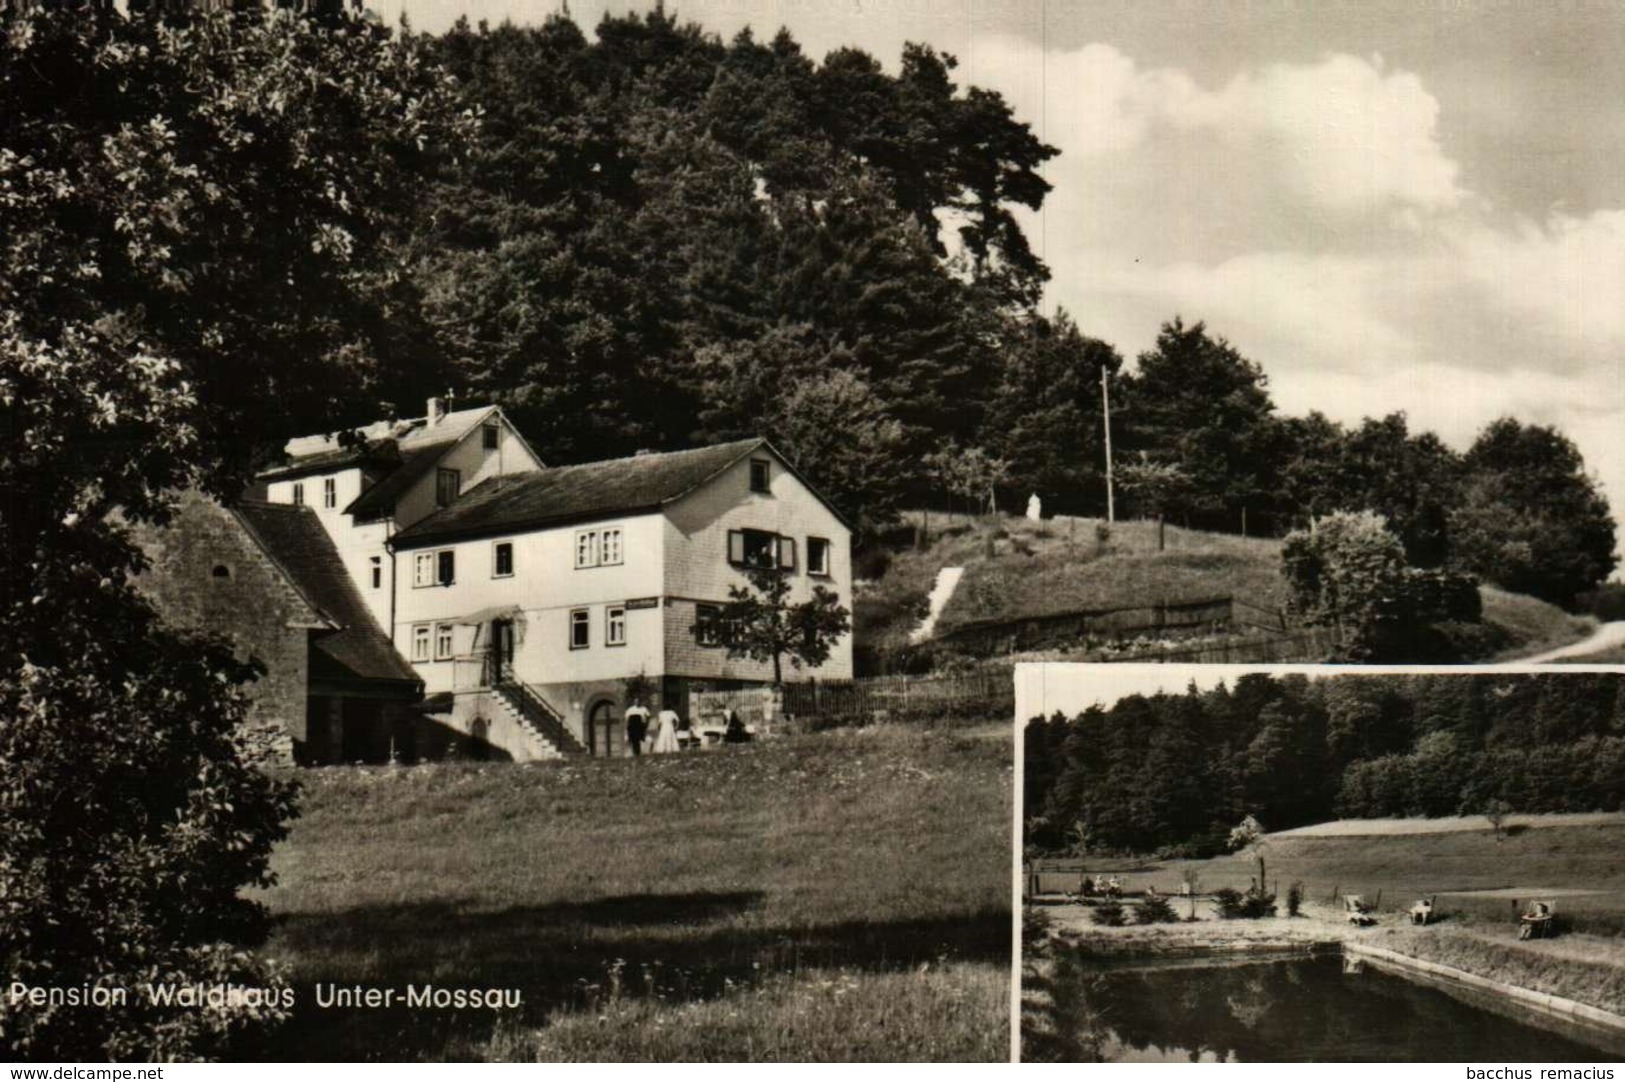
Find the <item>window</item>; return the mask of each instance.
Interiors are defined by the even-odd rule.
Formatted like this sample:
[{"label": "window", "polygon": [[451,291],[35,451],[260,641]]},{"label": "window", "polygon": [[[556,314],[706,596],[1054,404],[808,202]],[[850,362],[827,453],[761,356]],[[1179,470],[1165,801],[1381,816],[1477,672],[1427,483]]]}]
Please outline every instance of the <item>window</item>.
[{"label": "window", "polygon": [[493,549],[493,577],[507,577],[513,575],[513,542],[496,542]]},{"label": "window", "polygon": [[453,624],[446,623],[436,625],[435,632],[435,660],[446,660],[453,657]]},{"label": "window", "polygon": [[[737,566],[756,568],[773,568],[781,565],[783,555],[778,536],[766,531],[745,529],[741,530],[730,530],[728,534],[728,561]],[[794,559],[793,545],[789,552],[792,567]]]},{"label": "window", "polygon": [[750,490],[753,492],[766,494],[771,492],[770,464],[768,460],[762,459],[752,459],[750,463]]},{"label": "window", "polygon": [[292,486],[292,498],[291,502],[296,505],[304,505],[304,487],[303,482],[295,482]]},{"label": "window", "polygon": [[796,542],[794,538],[781,536],[777,538],[778,552],[778,565],[781,570],[792,572],[796,569]]},{"label": "window", "polygon": [[623,532],[620,527],[576,531],[575,565],[578,569],[621,564],[624,557]]},{"label": "window", "polygon": [[430,660],[431,627],[427,623],[413,626],[411,659],[415,662],[425,662]]},{"label": "window", "polygon": [[488,450],[495,450],[499,448],[500,442],[500,427],[496,424],[486,424],[482,426],[483,449]]},{"label": "window", "polygon": [[807,537],[807,570],[810,575],[819,576],[828,576],[832,574],[830,564],[831,544],[828,539],[816,537]]},{"label": "window", "polygon": [[606,611],[606,623],[605,646],[621,646],[626,645],[626,634],[627,630],[626,617],[626,611],[624,606],[607,606]]},{"label": "window", "polygon": [[449,585],[455,582],[455,550],[443,550],[438,552],[419,552],[414,555],[414,587],[422,587],[438,585]]},{"label": "window", "polygon": [[590,644],[590,611],[586,609],[571,610],[570,617],[570,636],[569,645],[572,650],[587,648]]},{"label": "window", "polygon": [[721,639],[719,622],[721,617],[721,609],[718,605],[698,604],[696,608],[696,641],[700,646],[713,647],[721,645]]},{"label": "window", "polygon": [[220,564],[213,567],[211,573],[212,577],[220,579],[229,579],[231,576],[230,570],[225,564]]},{"label": "window", "polygon": [[597,566],[598,558],[597,531],[578,531],[576,535],[576,551],[575,566],[579,569]]},{"label": "window", "polygon": [[371,585],[373,589],[377,589],[381,588],[382,582],[382,576],[381,557],[373,556],[370,560],[371,568],[370,566]]},{"label": "window", "polygon": [[460,471],[453,469],[441,468],[437,470],[436,485],[436,502],[438,506],[444,507],[455,501],[460,492]]},{"label": "window", "polygon": [[323,507],[327,509],[332,509],[336,507],[336,479],[331,477],[323,478]]}]

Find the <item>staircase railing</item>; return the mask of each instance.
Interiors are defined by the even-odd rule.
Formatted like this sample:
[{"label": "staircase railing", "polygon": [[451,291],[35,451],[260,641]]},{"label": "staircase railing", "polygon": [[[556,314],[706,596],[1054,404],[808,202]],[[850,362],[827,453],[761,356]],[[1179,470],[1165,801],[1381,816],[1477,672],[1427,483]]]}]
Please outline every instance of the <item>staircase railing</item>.
[{"label": "staircase railing", "polygon": [[563,754],[584,754],[587,749],[570,730],[562,717],[534,688],[512,676],[511,671],[502,671],[493,686],[539,733]]}]

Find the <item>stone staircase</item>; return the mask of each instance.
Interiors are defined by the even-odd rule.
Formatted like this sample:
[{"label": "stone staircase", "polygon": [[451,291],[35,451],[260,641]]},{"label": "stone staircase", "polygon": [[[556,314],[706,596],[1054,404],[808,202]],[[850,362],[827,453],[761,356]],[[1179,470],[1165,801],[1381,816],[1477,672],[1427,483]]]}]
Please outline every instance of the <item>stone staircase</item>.
[{"label": "stone staircase", "polygon": [[519,680],[507,679],[491,687],[493,698],[509,713],[512,719],[531,740],[539,759],[555,759],[585,754],[587,750],[569,729],[562,717],[536,690]]}]

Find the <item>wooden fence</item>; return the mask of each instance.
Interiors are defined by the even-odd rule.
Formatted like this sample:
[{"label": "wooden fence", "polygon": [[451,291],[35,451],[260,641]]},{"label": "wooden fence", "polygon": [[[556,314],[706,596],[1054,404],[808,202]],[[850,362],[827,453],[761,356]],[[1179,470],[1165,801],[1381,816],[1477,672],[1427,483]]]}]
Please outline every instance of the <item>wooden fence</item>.
[{"label": "wooden fence", "polygon": [[846,724],[867,724],[899,721],[931,723],[1012,718],[1014,709],[1014,689],[1011,669],[1006,668],[958,674],[919,677],[890,676],[848,681],[811,681],[784,686],[784,712],[798,719],[810,719],[816,727]]}]

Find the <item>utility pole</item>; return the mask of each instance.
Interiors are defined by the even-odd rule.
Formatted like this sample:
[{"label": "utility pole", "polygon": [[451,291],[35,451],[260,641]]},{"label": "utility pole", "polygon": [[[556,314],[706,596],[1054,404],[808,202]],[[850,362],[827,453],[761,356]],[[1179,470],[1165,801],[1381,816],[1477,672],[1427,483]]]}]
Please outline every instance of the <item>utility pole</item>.
[{"label": "utility pole", "polygon": [[1106,494],[1107,498],[1107,523],[1115,523],[1113,472],[1111,438],[1109,386],[1108,388],[1108,370],[1103,364],[1100,378],[1103,413]]}]

